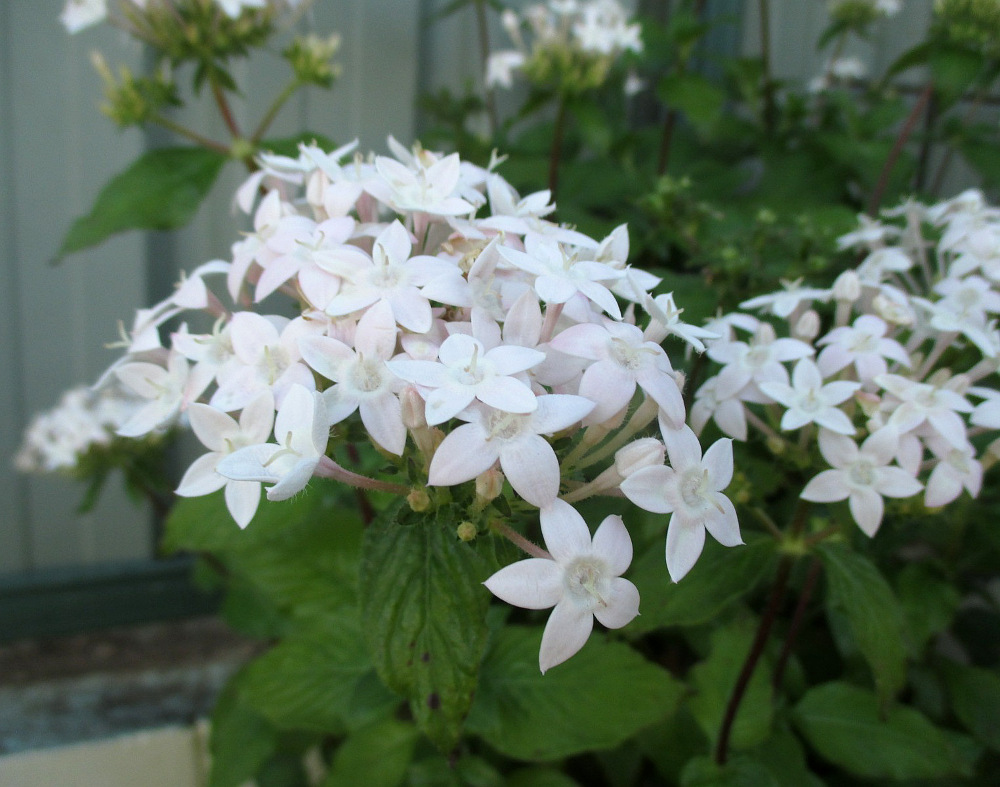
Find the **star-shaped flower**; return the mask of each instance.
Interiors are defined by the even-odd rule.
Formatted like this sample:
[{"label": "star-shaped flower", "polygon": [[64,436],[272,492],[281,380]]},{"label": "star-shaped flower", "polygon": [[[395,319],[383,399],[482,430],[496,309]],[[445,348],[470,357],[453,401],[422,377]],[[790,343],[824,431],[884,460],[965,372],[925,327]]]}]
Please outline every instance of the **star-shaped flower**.
[{"label": "star-shaped flower", "polygon": [[604,519],[592,538],[584,519],[570,504],[558,499],[540,512],[542,534],[553,559],[531,558],[511,564],[492,575],[484,584],[495,595],[510,604],[529,609],[554,608],[543,633],[538,663],[542,673],[568,659],[582,648],[592,632],[594,617],[608,628],[619,628],[630,622],[638,613],[639,595],[635,585],[620,576],[630,565],[633,553],[631,540],[620,516],[611,515]]}]

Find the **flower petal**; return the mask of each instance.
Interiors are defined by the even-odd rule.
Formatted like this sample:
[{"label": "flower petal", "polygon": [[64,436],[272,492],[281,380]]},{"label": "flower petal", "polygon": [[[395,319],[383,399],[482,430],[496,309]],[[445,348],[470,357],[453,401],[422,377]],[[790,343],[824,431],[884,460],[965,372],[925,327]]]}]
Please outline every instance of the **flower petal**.
[{"label": "flower petal", "polygon": [[544,609],[552,607],[559,603],[563,593],[562,570],[555,561],[542,558],[529,558],[509,565],[496,572],[483,583],[491,593],[509,604],[528,609]]},{"label": "flower petal", "polygon": [[593,615],[589,610],[564,600],[557,604],[549,618],[544,630],[539,655],[539,666],[543,675],[548,669],[565,661],[579,651],[587,641],[593,628]]}]

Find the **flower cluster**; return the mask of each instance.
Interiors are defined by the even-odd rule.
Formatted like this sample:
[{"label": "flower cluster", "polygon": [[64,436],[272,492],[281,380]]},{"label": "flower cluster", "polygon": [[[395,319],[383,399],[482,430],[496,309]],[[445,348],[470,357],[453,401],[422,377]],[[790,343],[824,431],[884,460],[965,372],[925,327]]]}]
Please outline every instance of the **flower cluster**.
[{"label": "flower cluster", "polygon": [[[700,350],[711,332],[683,323],[671,296],[650,294],[660,279],[628,265],[628,234],[622,225],[601,242],[545,218],[554,210],[548,191],[522,197],[495,171],[415,147],[412,151],[389,138],[393,156],[359,157],[350,145],[331,152],[303,145],[297,158],[267,155],[238,194],[238,202],[253,215],[254,230],[232,247],[232,259],[211,261],[190,273],[167,300],[139,312],[128,336],[128,349],[103,378],[124,386],[142,402],[117,433],[135,438],[186,419],[207,450],[186,472],[177,493],[193,497],[223,489],[233,519],[245,528],[258,508],[263,483],[269,501],[293,497],[314,475],[407,497],[414,510],[429,510],[441,500],[464,500],[476,532],[499,531],[548,562],[500,573],[489,587],[515,604],[534,596],[531,606],[557,606],[540,660],[543,670],[574,653],[588,637],[594,615],[606,625],[622,625],[637,614],[638,594],[621,576],[632,555],[627,531],[619,518],[601,527],[592,541],[572,503],[596,494],[625,494],[642,507],[671,515],[666,558],[674,580],[682,577],[698,557],[707,531],[725,545],[741,543],[734,507],[721,492],[733,476],[731,440],[723,439],[704,452],[686,421],[681,382],[661,344],[669,335]],[[381,477],[361,475],[337,457],[365,437],[394,469]],[[502,523],[512,510],[529,516],[536,508],[552,555],[546,554]],[[297,317],[270,303],[281,294],[296,300]],[[168,320],[184,321],[163,346],[159,330]],[[201,312],[215,320],[210,332],[193,330]],[[657,420],[664,440],[638,436]]]},{"label": "flower cluster", "polygon": [[125,392],[119,385],[106,385],[100,392],[84,387],[73,388],[65,392],[56,406],[35,416],[25,431],[22,445],[15,457],[16,467],[23,472],[73,472],[79,467],[84,457],[93,450],[110,446],[116,431],[131,418],[141,400]]},{"label": "flower cluster", "polygon": [[[954,500],[965,490],[974,497],[979,493],[985,464],[994,462],[992,445],[984,453],[981,435],[1000,426],[1000,392],[977,384],[1000,368],[1000,338],[994,317],[1000,310],[1000,213],[977,192],[968,192],[930,207],[911,201],[886,214],[886,221],[864,220],[857,231],[841,238],[841,245],[865,255],[857,268],[842,273],[830,289],[811,289],[790,281],[783,291],[743,302],[742,307],[766,312],[765,320],[743,312],[721,317],[713,326],[723,337],[708,343],[707,355],[722,367],[697,389],[690,419],[698,431],[711,419],[733,439],[746,440],[750,426],[765,435],[771,448],[781,453],[801,450],[816,439],[825,467],[806,483],[801,498],[824,503],[847,500],[853,521],[869,536],[882,524],[885,497],[904,498],[924,492],[924,505],[937,508]],[[801,433],[797,445],[785,437],[790,432]]]},{"label": "flower cluster", "polygon": [[213,7],[230,20],[235,20],[249,10],[253,15],[259,12],[268,13],[286,8],[296,8],[303,0],[206,0],[112,0],[113,5],[109,9],[109,0],[66,0],[60,20],[69,33],[75,33],[104,21],[111,17],[113,21],[134,23],[138,20],[145,20],[145,25],[154,26],[156,18],[170,16],[179,19],[190,16],[200,7],[210,13]]},{"label": "flower cluster", "polygon": [[[551,0],[547,3],[534,4],[524,10],[523,17],[509,9],[504,11],[501,21],[517,48],[493,53],[488,60],[486,80],[488,85],[498,85],[508,88],[513,85],[513,72],[520,69],[533,84],[575,94],[600,86],[617,58],[625,51],[642,52],[639,24],[629,22],[628,15],[617,0]],[[525,41],[522,31],[526,26],[530,32],[530,44]]]}]

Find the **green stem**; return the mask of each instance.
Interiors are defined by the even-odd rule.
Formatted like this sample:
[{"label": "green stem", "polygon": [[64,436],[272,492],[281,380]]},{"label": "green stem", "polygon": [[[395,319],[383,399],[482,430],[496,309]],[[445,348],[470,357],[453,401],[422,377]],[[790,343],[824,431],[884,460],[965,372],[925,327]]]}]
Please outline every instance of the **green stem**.
[{"label": "green stem", "polygon": [[302,84],[297,80],[292,80],[275,99],[262,118],[250,139],[256,147],[278,114],[285,104]]},{"label": "green stem", "polygon": [[490,526],[496,532],[506,538],[525,552],[533,557],[552,560],[552,556],[549,552],[536,545],[504,523],[499,521],[493,521]]},{"label": "green stem", "polygon": [[238,139],[243,138],[241,134],[230,106],[223,90],[216,79],[214,74],[209,70],[209,80],[214,98],[218,107],[223,120],[233,138]]},{"label": "green stem", "polygon": [[550,201],[556,201],[559,175],[559,168],[567,114],[567,103],[565,94],[560,93],[558,101],[557,112],[553,133],[553,137],[550,155],[548,179],[548,186],[550,193]]},{"label": "green stem", "polygon": [[230,151],[228,147],[214,140],[208,138],[178,123],[163,115],[158,113],[150,116],[150,121],[194,142],[204,148],[224,154],[228,155]]}]

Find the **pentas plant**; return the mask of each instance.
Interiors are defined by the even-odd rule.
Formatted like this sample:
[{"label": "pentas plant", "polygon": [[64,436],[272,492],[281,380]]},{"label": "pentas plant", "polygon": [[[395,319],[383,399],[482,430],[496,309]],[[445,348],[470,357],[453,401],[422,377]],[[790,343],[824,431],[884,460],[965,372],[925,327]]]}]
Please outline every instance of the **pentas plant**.
[{"label": "pentas plant", "polygon": [[984,468],[995,462],[997,444],[983,442],[1000,424],[997,390],[983,385],[1000,367],[1000,340],[995,317],[1000,310],[1000,268],[996,267],[1000,217],[979,192],[971,191],[929,207],[913,200],[885,213],[884,220],[863,219],[860,229],[841,238],[841,247],[858,251],[860,265],[841,274],[830,289],[813,289],[789,281],[781,292],[753,298],[741,304],[763,314],[738,313],[719,318],[712,326],[723,335],[706,341],[708,357],[721,367],[695,391],[691,423],[700,432],[710,420],[726,435],[742,442],[752,430],[762,435],[773,452],[790,458],[802,468],[819,467],[800,492],[801,500],[817,503],[847,502],[851,518],[866,535],[873,536],[883,521],[886,498],[907,498],[921,493],[928,509],[947,505],[965,492],[974,497],[980,492]]},{"label": "pentas plant", "polygon": [[[145,402],[118,432],[139,438],[185,419],[208,452],[193,463],[176,491],[193,497],[224,489],[227,508],[241,528],[252,524],[263,484],[270,502],[292,498],[317,476],[407,499],[410,508],[428,517],[456,501],[465,506],[463,539],[493,530],[532,555],[501,570],[485,584],[515,606],[554,609],[541,646],[542,672],[572,655],[584,645],[595,617],[607,627],[620,628],[638,613],[638,592],[622,575],[631,560],[631,541],[620,516],[607,517],[593,538],[572,504],[597,494],[624,494],[649,511],[674,514],[667,529],[667,565],[677,581],[695,564],[707,531],[726,546],[742,543],[733,506],[722,493],[733,475],[731,440],[721,439],[704,452],[686,421],[681,382],[660,342],[672,335],[678,348],[715,334],[680,322],[673,301],[650,295],[659,278],[628,266],[628,235],[623,225],[601,242],[545,218],[555,209],[545,192],[522,197],[494,170],[414,147],[411,151],[390,138],[393,157],[360,158],[349,145],[329,153],[304,144],[297,159],[268,155],[240,193],[240,202],[253,213],[254,231],[233,246],[231,260],[213,261],[192,272],[169,298],[137,315],[127,352],[106,374]],[[361,436],[389,463],[384,473],[366,474],[339,458]],[[185,323],[160,347],[157,330],[169,319],[191,321],[199,311],[215,319],[211,333],[196,333]],[[548,553],[504,521],[539,518]],[[275,305],[272,296],[293,300],[297,315]],[[662,441],[640,435],[657,420]]]}]

